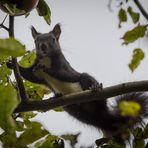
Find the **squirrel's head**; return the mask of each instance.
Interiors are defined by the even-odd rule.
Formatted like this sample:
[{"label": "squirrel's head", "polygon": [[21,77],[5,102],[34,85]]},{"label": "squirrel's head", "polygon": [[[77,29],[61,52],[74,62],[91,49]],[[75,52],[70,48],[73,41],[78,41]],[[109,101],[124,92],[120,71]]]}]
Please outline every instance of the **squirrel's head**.
[{"label": "squirrel's head", "polygon": [[61,33],[61,29],[60,24],[56,24],[52,31],[51,31],[48,33],[43,34],[36,31],[36,30],[32,25],[31,32],[32,30],[32,35],[34,39],[36,48],[36,54],[40,56],[44,56],[42,57],[49,55],[47,56],[51,56],[54,53],[58,52],[60,50],[59,39]]}]

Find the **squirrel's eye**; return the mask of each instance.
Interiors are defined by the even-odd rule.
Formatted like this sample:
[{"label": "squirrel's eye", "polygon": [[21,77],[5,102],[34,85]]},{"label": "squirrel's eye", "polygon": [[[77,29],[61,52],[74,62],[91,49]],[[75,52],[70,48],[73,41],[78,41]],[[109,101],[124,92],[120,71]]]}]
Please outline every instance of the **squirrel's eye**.
[{"label": "squirrel's eye", "polygon": [[52,43],[55,43],[56,39],[55,37],[52,37],[51,40]]}]

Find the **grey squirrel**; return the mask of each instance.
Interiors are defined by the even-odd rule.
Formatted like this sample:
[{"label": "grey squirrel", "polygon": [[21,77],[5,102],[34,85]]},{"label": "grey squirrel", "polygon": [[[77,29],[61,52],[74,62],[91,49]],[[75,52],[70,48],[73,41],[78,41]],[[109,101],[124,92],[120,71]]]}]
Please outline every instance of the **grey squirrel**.
[{"label": "grey squirrel", "polygon": [[[20,74],[26,79],[32,82],[45,85],[49,87],[53,91],[55,95],[62,93],[63,95],[89,89],[101,89],[101,84],[93,77],[86,73],[80,73],[73,69],[69,63],[64,56],[60,47],[59,39],[61,32],[61,28],[58,23],[53,29],[53,30],[48,33],[42,34],[36,31],[36,30],[32,25],[31,32],[32,30],[32,35],[34,39],[36,48],[36,59],[34,63],[31,67],[25,68],[19,66]],[[115,107],[112,112],[108,108],[106,100],[98,100],[84,103],[80,103],[71,105],[64,107],[65,111],[82,122],[95,127],[102,130],[106,135],[114,138],[118,141],[123,142],[124,138],[122,131],[123,127],[131,128],[138,123],[142,122],[142,119],[148,115],[148,103],[146,94],[142,93],[130,93],[116,97],[117,104],[122,101],[134,101],[138,103],[141,107],[140,115],[137,117],[125,117],[121,116],[119,112],[118,107]],[[13,68],[12,67],[11,63],[7,64],[9,68]]]}]

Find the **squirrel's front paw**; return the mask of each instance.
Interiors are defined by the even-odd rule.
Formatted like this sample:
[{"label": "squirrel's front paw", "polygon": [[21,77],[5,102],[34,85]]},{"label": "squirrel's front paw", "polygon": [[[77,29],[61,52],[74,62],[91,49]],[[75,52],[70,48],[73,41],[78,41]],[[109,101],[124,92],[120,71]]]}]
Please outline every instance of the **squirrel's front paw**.
[{"label": "squirrel's front paw", "polygon": [[34,66],[33,71],[41,70],[42,69],[42,65],[40,64],[38,64]]},{"label": "squirrel's front paw", "polygon": [[94,92],[102,90],[103,86],[103,84],[101,83],[97,83],[88,88],[92,91],[93,92]]},{"label": "squirrel's front paw", "polygon": [[11,60],[7,61],[9,62],[6,62],[7,67],[11,69],[13,68],[13,65]]}]

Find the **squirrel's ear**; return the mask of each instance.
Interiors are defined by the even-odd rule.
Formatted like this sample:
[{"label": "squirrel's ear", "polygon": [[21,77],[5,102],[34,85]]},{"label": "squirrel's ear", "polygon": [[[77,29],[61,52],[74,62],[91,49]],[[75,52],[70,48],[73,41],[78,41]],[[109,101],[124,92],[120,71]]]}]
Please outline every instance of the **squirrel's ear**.
[{"label": "squirrel's ear", "polygon": [[56,24],[52,31],[52,32],[55,36],[58,41],[59,38],[61,33],[61,29],[60,24]]},{"label": "squirrel's ear", "polygon": [[31,26],[31,30],[33,38],[34,38],[38,35],[40,34],[40,32],[39,34],[33,26]]}]

